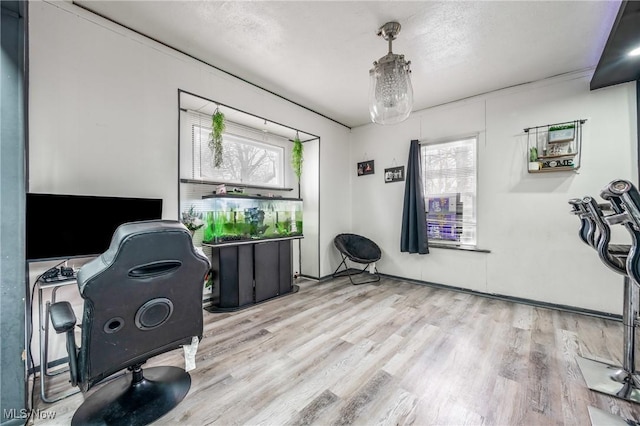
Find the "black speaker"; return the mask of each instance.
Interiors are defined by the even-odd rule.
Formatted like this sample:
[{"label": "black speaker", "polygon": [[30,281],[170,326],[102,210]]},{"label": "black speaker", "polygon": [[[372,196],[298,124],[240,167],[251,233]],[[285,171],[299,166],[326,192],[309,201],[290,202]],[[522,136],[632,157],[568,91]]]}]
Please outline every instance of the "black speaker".
[{"label": "black speaker", "polygon": [[156,298],[151,300],[150,300],[140,307],[136,313],[135,318],[135,323],[138,328],[142,330],[150,330],[158,327],[167,321],[170,317],[173,311],[173,304],[168,298]]}]

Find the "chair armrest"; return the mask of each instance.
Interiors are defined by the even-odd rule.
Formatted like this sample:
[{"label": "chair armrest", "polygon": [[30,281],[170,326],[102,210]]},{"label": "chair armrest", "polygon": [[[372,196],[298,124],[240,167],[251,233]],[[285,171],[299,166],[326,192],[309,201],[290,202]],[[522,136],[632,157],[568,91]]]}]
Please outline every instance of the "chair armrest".
[{"label": "chair armrest", "polygon": [[65,301],[55,303],[50,306],[50,316],[53,327],[58,334],[67,332],[73,329],[77,321],[76,317],[69,302]]},{"label": "chair armrest", "polygon": [[69,357],[69,365],[70,381],[72,386],[76,386],[79,381],[78,363],[77,356],[77,350],[74,335],[74,327],[76,324],[77,320],[69,302],[65,301],[52,304],[49,308],[50,317],[53,327],[58,334],[65,333],[67,338],[67,350]]}]

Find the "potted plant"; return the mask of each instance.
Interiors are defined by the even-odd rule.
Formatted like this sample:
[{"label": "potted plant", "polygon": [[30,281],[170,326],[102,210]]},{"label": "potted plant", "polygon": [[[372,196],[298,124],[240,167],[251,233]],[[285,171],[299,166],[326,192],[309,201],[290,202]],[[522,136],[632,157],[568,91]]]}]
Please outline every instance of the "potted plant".
[{"label": "potted plant", "polygon": [[570,123],[572,124],[558,125],[549,127],[548,138],[549,143],[567,142],[573,140],[575,136],[575,123]]},{"label": "potted plant", "polygon": [[201,218],[200,214],[195,212],[195,207],[192,205],[187,212],[182,212],[182,219],[181,221],[187,228],[191,233],[192,237],[194,235],[195,231],[199,229],[204,226],[204,222]]},{"label": "potted plant", "polygon": [[211,269],[210,269],[205,278],[205,282],[204,287],[211,290],[213,289],[214,279],[214,271]]},{"label": "potted plant", "polygon": [[300,141],[298,132],[296,132],[296,136],[293,142],[292,155],[291,162],[294,173],[299,180],[300,180],[302,168],[303,158],[303,146],[301,141]]},{"label": "potted plant", "polygon": [[213,153],[214,161],[214,167],[217,168],[221,166],[223,158],[223,147],[222,142],[223,138],[223,134],[225,130],[225,117],[223,113],[217,107],[212,117],[212,131],[210,137],[209,146]]},{"label": "potted plant", "polygon": [[538,161],[538,154],[537,147],[531,147],[529,151],[529,157],[528,170],[531,171],[535,171],[540,169],[540,164]]}]

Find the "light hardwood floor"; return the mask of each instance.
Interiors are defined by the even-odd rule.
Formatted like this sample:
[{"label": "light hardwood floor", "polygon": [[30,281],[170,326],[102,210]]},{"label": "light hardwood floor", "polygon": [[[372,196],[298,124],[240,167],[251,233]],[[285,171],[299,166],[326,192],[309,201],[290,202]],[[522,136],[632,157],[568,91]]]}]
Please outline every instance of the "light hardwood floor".
[{"label": "light hardwood floor", "polygon": [[[301,292],[234,313],[205,313],[205,334],[197,354],[197,368],[191,372],[193,386],[183,402],[155,424],[224,425],[346,425],[403,424],[426,425],[589,425],[588,405],[640,421],[640,406],[588,390],[575,360],[578,355],[620,362],[622,347],[622,326],[619,322],[520,304],[383,278],[379,283],[353,287],[343,278],[321,283],[301,282]],[[37,419],[35,425],[67,424],[84,398],[79,394],[54,404],[37,403],[37,408],[56,413],[55,421]],[[147,365],[184,365],[181,349],[150,360]],[[57,387],[65,386],[66,374]]]}]

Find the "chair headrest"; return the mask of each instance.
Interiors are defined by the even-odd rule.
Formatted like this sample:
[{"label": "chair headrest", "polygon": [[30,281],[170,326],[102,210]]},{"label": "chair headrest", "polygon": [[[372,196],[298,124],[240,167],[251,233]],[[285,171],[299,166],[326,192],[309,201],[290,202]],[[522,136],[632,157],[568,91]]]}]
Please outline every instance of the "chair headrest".
[{"label": "chair headrest", "polygon": [[188,229],[181,223],[177,221],[165,220],[153,220],[151,221],[131,222],[120,225],[115,231],[111,241],[109,249],[101,256],[105,263],[110,263],[113,259],[120,248],[130,238],[144,234],[161,233],[172,231],[185,233],[190,236]]},{"label": "chair headrest", "polygon": [[78,273],[78,284],[82,294],[85,284],[95,276],[106,270],[115,263],[118,256],[128,247],[127,252],[135,251],[135,256],[129,259],[137,265],[147,266],[151,261],[164,260],[180,260],[177,256],[181,254],[203,258],[208,262],[207,258],[198,253],[193,246],[190,232],[181,222],[169,220],[154,220],[152,221],[133,222],[120,225],[115,231],[108,249],[102,255],[83,266]]}]

